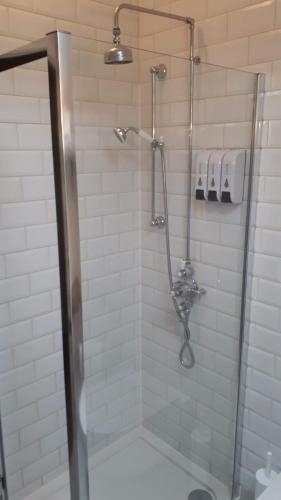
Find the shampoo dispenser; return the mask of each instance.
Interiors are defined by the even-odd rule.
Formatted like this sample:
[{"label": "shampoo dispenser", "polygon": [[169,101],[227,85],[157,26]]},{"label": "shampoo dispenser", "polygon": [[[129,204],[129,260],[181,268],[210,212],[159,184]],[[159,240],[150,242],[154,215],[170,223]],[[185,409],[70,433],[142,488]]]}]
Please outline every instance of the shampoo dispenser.
[{"label": "shampoo dispenser", "polygon": [[208,169],[208,201],[220,201],[221,195],[221,181],[222,161],[226,151],[215,151],[210,154]]},{"label": "shampoo dispenser", "polygon": [[246,150],[234,150],[228,152],[224,155],[222,164],[221,187],[221,193],[220,197],[222,202],[238,204],[242,202],[243,198],[244,183],[246,162]]},{"label": "shampoo dispenser", "polygon": [[196,159],[196,169],[195,192],[195,196],[197,200],[207,200],[208,198],[207,194],[208,172],[208,167],[210,155],[210,151],[199,152]]}]

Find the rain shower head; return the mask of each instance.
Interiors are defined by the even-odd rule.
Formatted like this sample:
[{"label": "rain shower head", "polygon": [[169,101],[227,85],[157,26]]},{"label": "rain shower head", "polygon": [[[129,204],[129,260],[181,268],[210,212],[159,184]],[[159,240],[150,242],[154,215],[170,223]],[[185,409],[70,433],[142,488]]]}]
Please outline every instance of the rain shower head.
[{"label": "rain shower head", "polygon": [[113,129],[113,131],[118,140],[122,143],[126,142],[128,132],[131,131],[135,133],[150,143],[153,143],[154,141],[153,137],[148,134],[141,129],[139,129],[135,127],[121,128],[123,127],[117,127]]},{"label": "rain shower head", "polygon": [[127,64],[133,62],[133,57],[132,52],[130,48],[126,46],[121,44],[121,31],[119,25],[115,25],[113,29],[113,47],[112,47],[105,51],[104,56],[104,64]]},{"label": "rain shower head", "polygon": [[107,50],[104,54],[104,63],[107,64],[125,64],[132,63],[133,61],[133,57],[131,49],[128,47],[119,43],[114,43],[114,46]]}]

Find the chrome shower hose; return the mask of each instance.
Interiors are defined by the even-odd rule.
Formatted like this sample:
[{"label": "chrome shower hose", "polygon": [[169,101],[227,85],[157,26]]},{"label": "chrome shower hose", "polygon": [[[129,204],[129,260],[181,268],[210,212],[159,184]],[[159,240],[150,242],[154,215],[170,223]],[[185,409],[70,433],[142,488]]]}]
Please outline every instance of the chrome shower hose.
[{"label": "chrome shower hose", "polygon": [[[171,260],[170,244],[169,221],[168,207],[167,190],[166,167],[164,145],[162,141],[157,143],[157,147],[159,148],[161,159],[163,189],[164,212],[166,244],[167,264],[170,292],[173,288],[173,282]],[[183,319],[176,300],[175,297],[172,296],[173,303],[178,317],[184,328],[184,341],[179,354],[179,360],[182,366],[187,369],[191,369],[195,363],[195,359],[194,354],[192,348],[190,344],[190,330],[188,325],[189,321],[189,313],[184,321]],[[185,359],[186,355],[186,351],[188,351],[189,359],[187,360]]]}]

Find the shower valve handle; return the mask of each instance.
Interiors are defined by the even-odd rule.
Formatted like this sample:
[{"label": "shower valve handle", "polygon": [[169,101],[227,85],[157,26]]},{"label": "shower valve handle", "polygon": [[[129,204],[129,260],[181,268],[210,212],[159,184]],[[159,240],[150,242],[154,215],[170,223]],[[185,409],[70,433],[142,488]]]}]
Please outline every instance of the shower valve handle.
[{"label": "shower valve handle", "polygon": [[178,273],[178,277],[181,278],[186,278],[187,276],[186,269],[181,269]]},{"label": "shower valve handle", "polygon": [[172,289],[171,292],[172,297],[178,297],[182,296],[182,292],[183,293],[181,288],[176,288],[178,289]]}]

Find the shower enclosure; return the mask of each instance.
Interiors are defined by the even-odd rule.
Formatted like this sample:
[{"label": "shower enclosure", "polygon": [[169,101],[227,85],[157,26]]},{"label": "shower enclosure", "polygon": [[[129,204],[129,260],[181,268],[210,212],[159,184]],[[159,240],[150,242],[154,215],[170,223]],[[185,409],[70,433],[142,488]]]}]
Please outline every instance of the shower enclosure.
[{"label": "shower enclosure", "polygon": [[[257,75],[202,63],[191,65],[185,54],[172,55],[131,48],[135,61],[125,66],[104,65],[104,53],[111,45],[104,41],[72,36],[72,77],[78,187],[82,284],[80,283],[75,163],[71,142],[71,98],[69,92],[67,33],[49,34],[43,41],[0,58],[1,68],[9,71],[19,64],[29,63],[15,72],[2,97],[9,110],[0,112],[3,133],[16,135],[0,143],[0,177],[7,185],[1,204],[1,232],[5,243],[1,248],[1,357],[0,392],[6,489],[9,500],[70,497],[74,500],[92,498],[185,498],[196,492],[214,499],[231,499],[240,480],[240,449],[237,437],[237,410],[243,337],[246,265],[248,246],[249,215],[256,116]],[[165,227],[151,225],[151,200],[155,200],[155,213],[164,214],[161,155],[154,155],[155,176],[151,167],[151,144],[131,133],[121,145],[112,129],[132,127],[164,139],[172,274],[175,280],[186,255],[187,230],[190,224],[190,256],[196,277],[207,293],[195,300],[189,318],[190,342],[196,363],[187,371],[178,361],[184,338],[170,295],[167,264]],[[247,157],[243,202],[237,205],[196,200],[194,192],[196,158],[199,152],[243,149]],[[165,79],[158,83],[155,105],[155,132],[151,130],[152,93],[151,67],[166,66]],[[80,302],[80,284],[82,288],[83,326],[83,350]],[[193,171],[189,177],[191,138]],[[59,289],[58,250],[60,266],[61,311]],[[186,220],[190,193],[190,221]],[[38,88],[29,90],[32,81],[38,82]],[[49,61],[49,72],[42,58],[47,56]],[[54,178],[52,171],[52,149],[54,156]],[[194,111],[190,131],[190,110]],[[48,73],[50,80],[50,95],[47,87]],[[14,106],[10,117],[9,104]]]}]

